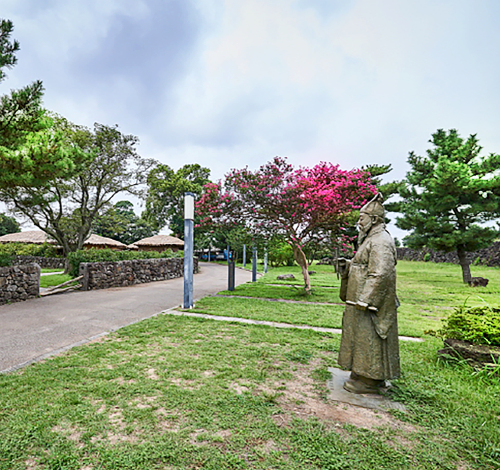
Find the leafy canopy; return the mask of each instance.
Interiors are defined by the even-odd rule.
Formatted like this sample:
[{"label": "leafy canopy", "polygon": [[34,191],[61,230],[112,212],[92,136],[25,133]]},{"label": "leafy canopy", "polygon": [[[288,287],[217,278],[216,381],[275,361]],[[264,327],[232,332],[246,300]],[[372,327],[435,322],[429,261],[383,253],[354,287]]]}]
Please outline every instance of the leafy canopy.
[{"label": "leafy canopy", "polygon": [[469,280],[470,274],[465,253],[487,247],[498,235],[498,230],[483,224],[498,217],[500,209],[500,176],[497,171],[500,165],[500,155],[492,154],[485,157],[480,156],[481,148],[475,135],[470,135],[466,141],[453,129],[447,132],[441,129],[432,135],[431,142],[433,146],[423,158],[411,152],[408,159],[411,169],[407,174],[399,193],[403,200],[398,203],[398,209],[403,215],[397,218],[396,224],[399,228],[413,232],[406,240],[412,248],[428,247],[436,250],[447,251],[457,251],[462,266],[465,283]]},{"label": "leafy canopy", "polygon": [[150,223],[135,214],[133,208],[133,204],[129,201],[119,201],[108,209],[94,220],[92,232],[96,234],[114,239],[128,245],[134,242],[144,238],[155,235],[159,232],[153,228]]},{"label": "leafy canopy", "polygon": [[197,211],[201,218],[200,225],[207,227],[231,227],[243,225],[252,236],[270,239],[277,236],[281,237],[293,248],[295,259],[302,269],[306,290],[310,291],[310,281],[308,273],[308,262],[303,248],[309,243],[318,243],[333,236],[341,236],[343,226],[349,213],[362,205],[375,191],[375,187],[369,182],[369,173],[359,170],[346,171],[330,163],[323,162],[311,168],[306,167],[295,169],[282,158],[277,157],[254,171],[248,169],[232,170],[225,178],[224,184],[209,183],[205,187],[205,193],[197,204]]},{"label": "leafy canopy", "polygon": [[63,248],[65,254],[82,248],[84,242],[90,235],[93,223],[97,216],[107,208],[111,200],[119,193],[123,192],[140,196],[141,192],[140,187],[145,181],[145,176],[152,165],[152,161],[141,158],[136,152],[137,136],[121,134],[116,126],[108,126],[96,123],[93,130],[73,124],[59,117],[57,121],[58,130],[64,136],[66,145],[74,147],[83,158],[79,161],[76,171],[70,176],[54,178],[39,187],[17,186],[0,190],[0,199],[7,203],[14,212],[24,216],[58,242]]},{"label": "leafy canopy", "polygon": [[0,236],[6,235],[7,234],[20,232],[20,226],[16,219],[8,216],[3,213],[0,213]]},{"label": "leafy canopy", "polygon": [[165,164],[159,164],[150,171],[147,179],[148,191],[147,189],[146,209],[144,217],[154,228],[159,230],[168,224],[173,233],[177,236],[183,238],[184,230],[184,192],[191,192],[195,194],[196,198],[200,197],[203,192],[203,186],[209,182],[210,170],[197,164],[187,164],[176,171]]},{"label": "leafy canopy", "polygon": [[[74,171],[76,166],[74,160],[82,156],[75,155],[75,149],[70,146],[65,146],[63,136],[54,129],[54,123],[42,107],[43,86],[41,81],[37,81],[19,90],[11,90],[9,94],[0,96],[0,188],[11,188],[19,185],[26,186],[40,186],[55,177],[65,177]],[[5,70],[13,67],[16,63],[15,53],[19,50],[19,42],[10,40],[10,36],[13,30],[13,23],[8,20],[0,20],[0,82],[6,78]]]},{"label": "leafy canopy", "polygon": [[480,157],[481,148],[475,135],[471,135],[465,142],[459,135],[455,129],[449,131],[439,130],[432,136],[431,142],[434,147],[427,151],[427,156],[421,157],[411,152],[408,159],[411,168],[400,190],[400,194],[403,200],[398,207],[403,216],[397,218],[396,226],[406,230],[413,230],[411,242],[415,247],[427,247],[444,251],[455,251],[460,246],[466,251],[474,251],[489,245],[499,233],[495,228],[478,225],[498,218],[500,206],[500,176],[496,173],[500,165],[500,155],[492,154],[486,157]]}]

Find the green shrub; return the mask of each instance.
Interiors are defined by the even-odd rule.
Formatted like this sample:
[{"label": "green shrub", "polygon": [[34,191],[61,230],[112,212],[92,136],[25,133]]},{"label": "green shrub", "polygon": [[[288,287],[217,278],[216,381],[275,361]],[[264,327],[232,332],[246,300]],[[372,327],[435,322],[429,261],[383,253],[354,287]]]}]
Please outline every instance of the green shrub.
[{"label": "green shrub", "polygon": [[0,245],[0,254],[6,254],[12,256],[18,255],[27,256],[55,257],[62,257],[62,255],[58,254],[56,247],[53,245],[48,243],[38,244],[12,243],[5,243]]},{"label": "green shrub", "polygon": [[7,253],[1,253],[0,251],[0,267],[4,267],[9,266],[12,264],[13,256]]},{"label": "green shrub", "polygon": [[425,253],[424,258],[423,256],[423,261],[427,262],[430,261],[431,257],[431,254],[429,253]]},{"label": "green shrub", "polygon": [[286,266],[294,266],[294,256],[292,247],[288,244],[284,242],[280,242],[278,243],[274,243],[269,246],[268,253],[268,258],[269,262],[273,267]]},{"label": "green shrub", "polygon": [[484,307],[458,308],[447,318],[443,327],[437,333],[440,337],[452,339],[465,340],[475,344],[500,345],[500,308],[493,308],[485,306]]},{"label": "green shrub", "polygon": [[117,251],[109,249],[89,249],[87,250],[79,250],[68,255],[68,259],[71,267],[69,274],[73,277],[77,277],[78,275],[80,263],[89,262],[123,261],[124,260],[141,259],[172,258],[183,257],[184,255],[183,251],[174,252],[169,249],[160,253],[152,251],[139,251],[135,252],[131,251]]}]

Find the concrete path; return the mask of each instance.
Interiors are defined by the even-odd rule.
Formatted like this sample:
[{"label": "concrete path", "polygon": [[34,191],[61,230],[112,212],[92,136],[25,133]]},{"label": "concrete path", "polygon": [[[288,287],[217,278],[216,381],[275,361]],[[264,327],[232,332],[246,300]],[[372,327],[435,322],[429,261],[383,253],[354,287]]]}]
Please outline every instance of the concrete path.
[{"label": "concrete path", "polygon": [[[126,287],[83,292],[76,292],[39,298],[7,305],[0,306],[0,373],[12,371],[31,363],[91,340],[108,332],[152,316],[162,311],[181,305],[183,301],[183,278],[163,281]],[[227,266],[210,263],[200,263],[200,273],[194,276],[194,300],[227,289]],[[251,281],[251,272],[236,268],[236,285]]]}]

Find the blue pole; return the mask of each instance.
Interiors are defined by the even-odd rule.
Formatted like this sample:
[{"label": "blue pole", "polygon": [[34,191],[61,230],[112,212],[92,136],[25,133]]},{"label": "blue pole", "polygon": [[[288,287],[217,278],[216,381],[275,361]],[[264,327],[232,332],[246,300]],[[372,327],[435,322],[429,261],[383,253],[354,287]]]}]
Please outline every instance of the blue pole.
[{"label": "blue pole", "polygon": [[193,272],[194,240],[194,194],[189,192],[185,192],[185,202],[184,239],[184,308],[189,309],[193,307]]},{"label": "blue pole", "polygon": [[264,273],[267,273],[268,269],[268,255],[267,248],[265,249],[264,262]]},{"label": "blue pole", "polygon": [[257,278],[257,247],[255,246],[253,247],[252,260],[252,282],[256,282]]},{"label": "blue pole", "polygon": [[246,265],[246,244],[244,244],[243,247],[243,266],[245,269]]}]

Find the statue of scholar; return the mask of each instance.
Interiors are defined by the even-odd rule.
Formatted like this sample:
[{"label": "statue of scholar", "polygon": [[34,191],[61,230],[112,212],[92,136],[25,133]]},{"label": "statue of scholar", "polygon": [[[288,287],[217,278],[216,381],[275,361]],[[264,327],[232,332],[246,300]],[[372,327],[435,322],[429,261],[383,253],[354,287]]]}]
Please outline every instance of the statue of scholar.
[{"label": "statue of scholar", "polygon": [[397,378],[400,372],[397,320],[397,310],[399,303],[396,294],[396,272],[395,268],[397,260],[395,244],[384,223],[383,195],[379,193],[360,209],[358,246],[358,250],[352,260],[339,260],[339,270],[342,276],[340,298],[347,303],[343,315],[341,343],[338,362],[341,367],[352,372],[349,378],[343,385],[347,391],[360,394],[369,393],[380,393],[380,388],[385,386],[385,380]]}]

